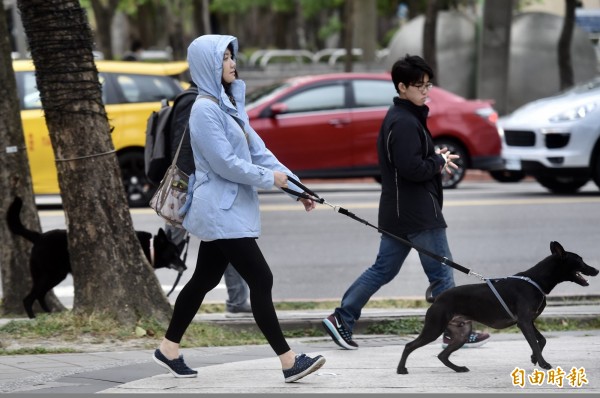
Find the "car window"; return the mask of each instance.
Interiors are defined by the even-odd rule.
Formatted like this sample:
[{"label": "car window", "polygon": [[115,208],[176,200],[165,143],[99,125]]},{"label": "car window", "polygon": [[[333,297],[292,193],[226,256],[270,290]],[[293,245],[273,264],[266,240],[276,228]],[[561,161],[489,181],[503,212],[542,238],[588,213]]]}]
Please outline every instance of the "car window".
[{"label": "car window", "polygon": [[178,93],[176,86],[171,81],[169,77],[144,75],[127,75],[124,74],[116,76],[116,81],[123,94],[125,101],[130,103],[151,102],[159,101],[165,98],[171,99],[175,97]]},{"label": "car window", "polygon": [[329,85],[312,88],[291,96],[282,101],[288,108],[287,113],[293,113],[314,111],[340,109],[345,107],[345,87],[342,85],[336,84],[338,85]]},{"label": "car window", "polygon": [[361,80],[354,80],[352,83],[356,107],[364,107],[387,106],[391,105],[393,97],[398,95],[391,81]]},{"label": "car window", "polygon": [[23,109],[37,109],[41,108],[40,92],[37,89],[36,83],[35,76],[33,72],[23,72],[23,89],[24,93],[23,98]]},{"label": "car window", "polygon": [[[37,88],[35,76],[34,72],[22,72],[23,84],[22,82],[23,90],[23,109],[26,110],[34,109],[38,109],[42,108],[40,94]],[[106,101],[105,84],[104,85],[105,79],[103,75],[99,75],[99,80],[102,85],[102,99],[104,102]]]},{"label": "car window", "polygon": [[246,106],[249,107],[253,106],[255,102],[266,101],[276,95],[283,90],[289,87],[290,83],[277,83],[273,84],[259,87],[251,91],[246,94]]}]

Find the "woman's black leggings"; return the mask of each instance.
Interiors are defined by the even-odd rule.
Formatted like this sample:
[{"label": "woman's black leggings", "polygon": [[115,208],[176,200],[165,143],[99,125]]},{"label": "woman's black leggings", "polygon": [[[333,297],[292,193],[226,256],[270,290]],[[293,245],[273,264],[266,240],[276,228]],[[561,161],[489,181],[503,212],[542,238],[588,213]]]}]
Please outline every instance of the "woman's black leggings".
[{"label": "woman's black leggings", "polygon": [[196,267],[192,277],[180,292],[175,303],[173,315],[165,336],[169,340],[179,344],[184,334],[199,309],[207,293],[216,287],[220,281],[228,264],[231,263],[249,286],[252,311],[257,325],[277,355],[280,355],[290,350],[281,330],[272,301],[272,295],[273,275],[254,238],[242,238],[238,239],[226,239],[207,242],[201,242]]}]

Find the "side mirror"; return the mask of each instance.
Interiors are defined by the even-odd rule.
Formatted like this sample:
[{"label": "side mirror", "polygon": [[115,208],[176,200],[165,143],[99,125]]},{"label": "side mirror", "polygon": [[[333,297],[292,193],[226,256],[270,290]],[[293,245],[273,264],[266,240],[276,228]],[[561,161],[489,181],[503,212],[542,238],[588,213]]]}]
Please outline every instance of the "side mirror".
[{"label": "side mirror", "polygon": [[288,109],[287,105],[283,103],[275,103],[270,107],[270,111],[271,117],[278,116],[276,115],[287,113]]}]

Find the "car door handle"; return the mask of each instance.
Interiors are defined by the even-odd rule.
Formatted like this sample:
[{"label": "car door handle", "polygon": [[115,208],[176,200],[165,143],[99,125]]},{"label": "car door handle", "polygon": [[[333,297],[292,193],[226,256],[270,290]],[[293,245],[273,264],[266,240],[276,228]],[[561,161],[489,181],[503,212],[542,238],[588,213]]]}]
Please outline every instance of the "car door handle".
[{"label": "car door handle", "polygon": [[344,118],[340,119],[333,119],[329,120],[329,124],[333,126],[342,126],[348,124],[350,124],[351,120],[348,118]]}]

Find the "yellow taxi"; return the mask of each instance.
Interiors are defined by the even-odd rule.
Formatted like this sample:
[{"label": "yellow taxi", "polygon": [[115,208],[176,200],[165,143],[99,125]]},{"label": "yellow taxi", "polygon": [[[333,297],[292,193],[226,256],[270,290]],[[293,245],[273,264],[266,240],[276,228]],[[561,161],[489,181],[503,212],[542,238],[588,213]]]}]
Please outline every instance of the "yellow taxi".
[{"label": "yellow taxi", "polygon": [[[183,90],[182,79],[189,67],[186,61],[158,63],[96,60],[96,64],[102,86],[102,95],[110,125],[114,128],[111,135],[119,163],[129,205],[135,207],[147,205],[154,190],[146,178],[144,168],[144,152],[146,123],[151,112],[160,108],[160,101],[165,98],[171,100]],[[32,60],[13,60],[13,67],[15,72],[20,103],[21,115],[33,183],[33,187],[35,195],[60,194],[54,156],[36,84],[34,66]]]}]

